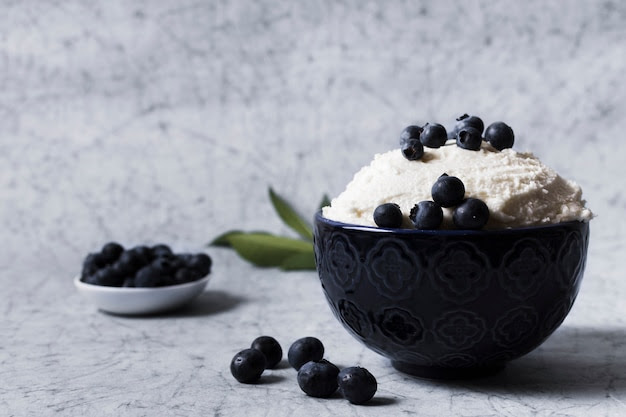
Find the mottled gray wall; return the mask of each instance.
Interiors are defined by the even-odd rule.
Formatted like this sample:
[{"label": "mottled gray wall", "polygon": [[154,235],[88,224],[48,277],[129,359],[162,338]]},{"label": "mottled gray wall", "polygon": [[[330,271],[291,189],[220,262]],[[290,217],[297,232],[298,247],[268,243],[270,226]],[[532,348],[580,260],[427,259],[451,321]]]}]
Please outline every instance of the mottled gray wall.
[{"label": "mottled gray wall", "polygon": [[269,184],[294,201],[299,210],[311,216],[323,192],[339,194],[354,172],[376,153],[396,146],[399,130],[412,121],[440,121],[448,124],[462,111],[481,115],[487,121],[504,120],[515,128],[518,150],[531,150],[567,177],[578,181],[598,218],[594,220],[592,246],[598,253],[623,249],[625,146],[622,120],[626,112],[624,74],[626,70],[626,2],[616,1],[327,1],[300,2],[256,1],[119,1],[84,2],[70,1],[2,1],[0,19],[0,237],[4,243],[0,267],[37,263],[67,274],[84,252],[112,238],[128,244],[166,240],[180,248],[200,246],[218,233],[231,228],[284,230],[273,213],[265,194]]}]

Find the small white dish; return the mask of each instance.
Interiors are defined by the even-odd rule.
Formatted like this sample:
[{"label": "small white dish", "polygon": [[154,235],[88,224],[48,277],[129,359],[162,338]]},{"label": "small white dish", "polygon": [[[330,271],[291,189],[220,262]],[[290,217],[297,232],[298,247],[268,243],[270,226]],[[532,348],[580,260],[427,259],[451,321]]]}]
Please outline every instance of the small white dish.
[{"label": "small white dish", "polygon": [[190,302],[203,292],[209,280],[209,274],[207,276],[199,280],[183,284],[149,288],[109,287],[89,284],[81,281],[80,276],[74,277],[74,284],[78,291],[93,302],[100,310],[111,313],[123,315],[133,315],[152,314],[176,309]]}]

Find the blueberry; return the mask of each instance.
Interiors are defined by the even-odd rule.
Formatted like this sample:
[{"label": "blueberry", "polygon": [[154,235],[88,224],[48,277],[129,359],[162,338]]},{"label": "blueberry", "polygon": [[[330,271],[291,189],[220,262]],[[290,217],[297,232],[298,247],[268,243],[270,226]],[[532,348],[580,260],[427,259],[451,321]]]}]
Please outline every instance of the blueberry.
[{"label": "blueberry", "polygon": [[122,261],[119,260],[112,265],[111,265],[120,275],[129,276],[134,276],[134,275],[141,266],[136,266],[133,264],[128,262],[127,258],[126,260]]},{"label": "blueberry", "polygon": [[127,267],[123,264],[119,262],[114,262],[114,263],[108,266],[116,275],[122,277],[133,276],[135,271],[129,271]]},{"label": "blueberry", "polygon": [[172,262],[176,269],[184,268],[188,268],[188,264],[182,257],[177,254],[172,254],[174,255],[165,256],[161,256],[161,258],[169,259]]},{"label": "blueberry", "polygon": [[103,263],[100,258],[101,255],[96,253],[91,253],[86,256],[83,262],[83,266],[81,276],[83,281],[86,281],[87,277],[94,275],[103,265]]},{"label": "blueberry", "polygon": [[252,341],[251,348],[258,350],[265,356],[266,362],[266,368],[270,369],[275,367],[279,363],[282,358],[283,353],[280,345],[277,340],[272,337],[268,336],[261,336]]},{"label": "blueberry", "polygon": [[514,141],[514,133],[511,127],[503,122],[494,122],[488,126],[485,132],[485,140],[491,144],[495,149],[502,150],[506,148],[512,148]]},{"label": "blueberry", "polygon": [[170,247],[164,244],[157,244],[151,248],[152,254],[154,258],[165,255],[173,255],[173,252]]},{"label": "blueberry", "polygon": [[464,149],[476,151],[480,149],[482,143],[482,139],[481,134],[478,130],[470,126],[465,126],[460,128],[457,134],[456,141],[456,145]]},{"label": "blueberry", "polygon": [[402,212],[400,208],[397,204],[393,203],[385,203],[380,205],[374,210],[373,217],[374,221],[379,227],[390,228],[400,228],[402,224],[403,220]]},{"label": "blueberry", "polygon": [[324,351],[324,347],[321,341],[314,337],[305,337],[295,341],[290,347],[288,351],[288,362],[294,369],[299,370],[301,366],[310,361],[320,361],[323,357]]},{"label": "blueberry", "polygon": [[338,375],[338,383],[339,389],[342,394],[350,403],[357,404],[362,404],[370,400],[374,395],[377,390],[377,382],[375,378],[367,369],[359,367],[350,367],[342,370]]},{"label": "blueberry", "polygon": [[481,135],[484,129],[484,125],[483,120],[476,116],[469,116],[468,114],[464,114],[456,119],[457,121],[456,125],[455,125],[457,132],[461,130],[464,127],[470,126],[478,130]]},{"label": "blueberry", "polygon": [[326,360],[310,361],[304,364],[299,370],[297,376],[297,380],[300,387],[306,394],[313,397],[324,398],[330,397],[338,388],[338,379],[339,369],[333,364]]},{"label": "blueberry", "polygon": [[425,146],[431,148],[438,148],[442,146],[446,143],[447,139],[447,133],[445,127],[440,124],[436,123],[431,124],[427,123],[424,127],[420,139],[421,143]]},{"label": "blueberry", "polygon": [[105,244],[101,250],[101,255],[106,262],[107,263],[112,263],[116,261],[124,251],[123,246],[115,242],[110,242]]},{"label": "blueberry", "polygon": [[440,205],[432,201],[421,201],[412,208],[409,217],[417,229],[424,230],[433,230],[439,228],[443,220],[443,211]]},{"label": "blueberry", "polygon": [[181,253],[176,255],[181,262],[181,264],[185,265],[185,266],[189,264],[194,255],[191,253]]},{"label": "blueberry", "polygon": [[195,271],[202,277],[207,276],[210,272],[212,262],[211,258],[207,255],[203,253],[199,253],[190,257],[186,264],[188,268],[189,268]]},{"label": "blueberry", "polygon": [[154,272],[160,276],[160,286],[178,284],[175,276],[178,270],[177,259],[174,255],[164,255],[154,259],[150,265],[149,265]]},{"label": "blueberry", "polygon": [[171,256],[163,256],[155,258],[150,265],[158,271],[162,275],[173,275],[177,268],[177,261],[176,257],[169,255]]},{"label": "blueberry", "polygon": [[135,287],[135,278],[133,277],[126,277],[123,282],[122,287]]},{"label": "blueberry", "polygon": [[105,266],[97,271],[95,274],[90,277],[88,282],[96,285],[107,286],[119,287],[123,284],[124,276],[121,275],[110,266]]},{"label": "blueberry", "polygon": [[154,256],[153,256],[151,248],[147,246],[140,245],[133,248],[132,251],[136,253],[141,259],[145,260],[145,264],[149,263],[153,260]]},{"label": "blueberry", "polygon": [[482,200],[474,198],[467,198],[456,208],[453,214],[453,221],[456,227],[460,229],[467,229],[474,230],[481,229],[487,222],[489,218],[489,210],[487,205]]},{"label": "blueberry", "polygon": [[462,181],[458,178],[453,176],[449,176],[445,173],[439,177],[431,189],[431,194],[434,201],[442,207],[451,207],[460,204],[463,200],[465,193],[465,187]]},{"label": "blueberry", "polygon": [[423,145],[419,139],[414,139],[409,139],[402,145],[401,150],[402,153],[406,159],[411,161],[418,160],[422,157],[424,152]]},{"label": "blueberry", "polygon": [[187,268],[184,267],[177,270],[174,275],[174,280],[173,280],[175,284],[181,284],[191,282],[196,280],[200,277],[197,273]]},{"label": "blueberry", "polygon": [[232,374],[236,380],[242,383],[252,383],[258,380],[266,367],[266,360],[264,355],[259,351],[255,349],[244,349],[235,355],[231,361],[230,368]]},{"label": "blueberry", "polygon": [[118,259],[116,263],[120,269],[125,271],[127,275],[132,275],[136,273],[141,268],[149,263],[149,259],[147,258],[135,249],[131,249],[123,252]]},{"label": "blueberry", "polygon": [[135,287],[156,287],[162,285],[162,277],[160,272],[151,264],[146,266],[145,266],[138,271],[135,276]]},{"label": "blueberry", "polygon": [[400,144],[403,145],[410,139],[419,139],[423,129],[422,127],[414,125],[412,125],[407,127],[401,132],[400,139]]},{"label": "blueberry", "polygon": [[86,276],[82,278],[82,281],[93,285],[100,285],[95,272],[94,274]]},{"label": "blueberry", "polygon": [[162,273],[160,280],[159,286],[168,286],[181,284],[182,283],[176,281],[175,276],[176,275],[163,275]]}]

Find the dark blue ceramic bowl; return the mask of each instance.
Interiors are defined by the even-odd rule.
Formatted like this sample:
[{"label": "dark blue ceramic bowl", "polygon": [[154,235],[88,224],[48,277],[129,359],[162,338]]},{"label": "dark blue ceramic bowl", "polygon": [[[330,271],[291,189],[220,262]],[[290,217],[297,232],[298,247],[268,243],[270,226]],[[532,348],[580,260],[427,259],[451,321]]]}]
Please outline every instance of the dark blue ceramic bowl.
[{"label": "dark blue ceramic bowl", "polygon": [[353,335],[368,347],[390,359],[395,369],[418,376],[433,378],[464,378],[490,374],[502,368],[506,362],[526,354],[541,344],[562,322],[570,310],[578,292],[585,265],[589,234],[589,222],[570,222],[544,226],[493,231],[469,231],[447,230],[430,231],[387,229],[351,225],[326,219],[319,212],[315,218],[315,250],[317,267],[324,292],[334,314]]}]

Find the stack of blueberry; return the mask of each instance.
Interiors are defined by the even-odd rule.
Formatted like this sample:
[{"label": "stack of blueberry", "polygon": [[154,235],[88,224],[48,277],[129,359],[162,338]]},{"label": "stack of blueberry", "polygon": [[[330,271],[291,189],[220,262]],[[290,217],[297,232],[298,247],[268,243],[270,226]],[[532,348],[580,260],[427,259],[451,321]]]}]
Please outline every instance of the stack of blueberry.
[{"label": "stack of blueberry", "polygon": [[[347,400],[354,404],[362,404],[370,400],[374,395],[377,389],[377,382],[374,376],[364,368],[358,367],[349,367],[340,371],[338,367],[323,358],[324,352],[324,347],[321,341],[314,337],[305,337],[295,341],[291,346],[288,352],[288,361],[291,366],[298,371],[297,380],[300,387],[307,395],[320,398],[327,398],[339,390]],[[269,336],[261,336],[253,341],[251,348],[242,350],[233,357],[230,368],[232,374],[240,383],[254,383],[260,378],[264,370],[274,368],[280,361],[282,357],[282,349],[277,341]]]},{"label": "stack of blueberry", "polygon": [[[413,125],[405,128],[402,132],[400,138],[401,149],[404,156],[409,160],[418,160],[424,155],[424,147],[438,148],[446,144],[448,139],[455,139],[457,146],[464,149],[476,151],[480,149],[483,140],[487,141],[491,146],[498,150],[512,147],[514,143],[514,132],[507,124],[500,122],[491,123],[485,131],[483,121],[478,117],[465,114],[458,118],[454,128],[449,132],[439,123],[428,123],[422,127]],[[484,139],[482,136],[484,130]]]},{"label": "stack of blueberry", "polygon": [[[489,210],[487,206],[482,200],[475,198],[465,198],[465,186],[459,178],[443,173],[431,188],[431,195],[434,201],[422,201],[416,204],[411,210],[409,217],[416,229],[425,230],[434,230],[439,228],[443,221],[443,207],[450,208],[454,207],[452,220],[457,229],[476,230],[481,229],[487,222],[489,218]],[[376,208],[373,215],[375,223],[380,227],[391,228],[398,228],[402,225],[403,217],[400,207],[394,203],[385,203]]]},{"label": "stack of blueberry", "polygon": [[211,258],[204,253],[192,254],[174,254],[170,247],[164,244],[159,244],[152,247],[142,246],[126,249],[121,245],[115,242],[106,243],[99,252],[91,253],[84,260],[81,278],[83,282],[95,285],[121,287],[155,287],[180,284],[197,280],[202,278],[210,273],[212,262]]}]

